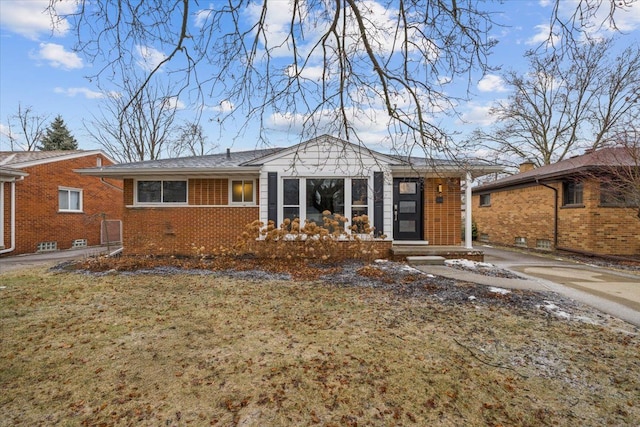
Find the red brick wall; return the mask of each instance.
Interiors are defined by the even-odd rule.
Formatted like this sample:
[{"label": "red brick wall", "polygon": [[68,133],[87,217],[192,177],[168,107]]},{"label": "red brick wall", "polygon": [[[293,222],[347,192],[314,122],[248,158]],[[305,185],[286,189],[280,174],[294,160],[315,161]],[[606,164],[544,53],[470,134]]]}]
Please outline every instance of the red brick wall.
[{"label": "red brick wall", "polygon": [[[428,241],[430,245],[461,245],[461,198],[460,179],[430,178],[425,180],[424,189],[423,205],[424,213],[424,239]],[[438,185],[442,185],[442,194],[438,193]],[[438,203],[436,197],[442,197],[442,203]]]},{"label": "red brick wall", "polygon": [[[558,229],[558,247],[606,255],[640,255],[640,221],[636,216],[636,210],[631,208],[600,207],[599,182],[589,181],[584,184],[583,197],[584,207],[562,207],[562,186],[560,182],[550,185],[559,190]],[[479,195],[473,195],[473,217],[477,224],[479,235],[488,234],[490,242],[506,245],[515,245],[515,237],[526,237],[528,248],[536,248],[537,239],[549,240],[553,245],[554,235],[554,191],[543,186],[535,185],[517,189],[491,192],[491,207],[479,207]]]},{"label": "red brick wall", "polygon": [[228,204],[228,181],[224,179],[191,179],[188,184],[189,200],[190,206],[168,207],[133,207],[133,180],[128,179],[124,181],[124,199],[127,206],[124,213],[123,230],[124,249],[127,254],[155,254],[194,255],[194,249],[203,247],[206,253],[223,246],[228,247],[234,245],[246,226],[259,218],[259,206],[240,207],[228,206],[216,206],[198,207],[199,204],[206,205]]},{"label": "red brick wall", "polygon": [[123,230],[124,247],[126,254],[155,254],[190,255],[194,254],[194,248],[204,247],[205,252],[209,252],[222,246],[232,246],[247,225],[259,218],[259,207],[188,207],[158,208],[127,208],[124,215]]},{"label": "red brick wall", "polygon": [[[72,171],[76,169],[96,167],[96,157],[102,157],[102,165],[112,164],[101,155],[91,155],[74,159],[57,161],[21,169],[30,174],[25,179],[16,184],[16,249],[4,256],[36,252],[39,242],[56,241],[58,249],[69,249],[74,239],[87,239],[89,246],[100,245],[100,229],[103,212],[107,219],[122,219],[122,192],[102,182],[96,177],[82,176]],[[83,193],[83,212],[79,213],[58,212],[58,190],[59,186],[82,189]],[[10,210],[10,185],[5,184],[5,223],[4,246],[9,248],[11,235],[9,226]],[[111,180],[110,184],[122,187],[121,181]]]}]

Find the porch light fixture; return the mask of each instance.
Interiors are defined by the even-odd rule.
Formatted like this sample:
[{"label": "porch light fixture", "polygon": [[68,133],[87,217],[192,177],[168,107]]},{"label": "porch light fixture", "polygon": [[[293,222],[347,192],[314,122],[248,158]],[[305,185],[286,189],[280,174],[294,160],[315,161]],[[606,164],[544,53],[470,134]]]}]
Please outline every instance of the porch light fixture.
[{"label": "porch light fixture", "polygon": [[438,184],[437,187],[437,191],[440,195],[443,191],[443,186],[442,184]]}]

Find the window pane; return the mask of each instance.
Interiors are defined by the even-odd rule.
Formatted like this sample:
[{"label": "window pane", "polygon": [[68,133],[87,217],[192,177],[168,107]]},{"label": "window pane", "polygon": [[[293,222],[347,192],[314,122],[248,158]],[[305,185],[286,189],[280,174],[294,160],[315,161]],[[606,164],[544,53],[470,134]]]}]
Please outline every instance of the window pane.
[{"label": "window pane", "polygon": [[368,208],[366,207],[354,206],[352,209],[352,217],[354,218],[359,216],[368,215]]},{"label": "window pane", "polygon": [[368,193],[368,186],[367,188],[368,183],[367,179],[352,179],[352,205],[367,205]]},{"label": "window pane", "polygon": [[410,220],[403,220],[399,221],[399,231],[402,232],[415,232],[416,230],[416,221]]},{"label": "window pane", "polygon": [[299,208],[297,207],[284,207],[283,210],[283,215],[285,219],[289,219],[292,220],[296,218],[299,218]]},{"label": "window pane", "polygon": [[161,202],[161,181],[138,181],[137,186],[138,194],[137,201],[143,203],[157,203]]},{"label": "window pane", "polygon": [[283,201],[284,205],[299,205],[299,179],[283,179],[284,196]]},{"label": "window pane", "polygon": [[583,184],[574,182],[568,182],[563,185],[564,195],[564,202],[566,205],[575,204],[583,204]]},{"label": "window pane", "polygon": [[417,212],[416,207],[416,202],[414,201],[400,201],[399,204],[399,213],[409,213],[409,214]]},{"label": "window pane", "polygon": [[68,191],[66,190],[59,190],[59,210],[68,210],[69,208],[68,195]]},{"label": "window pane", "polygon": [[186,181],[163,181],[163,203],[182,203],[187,201],[187,197],[186,192],[187,185]]},{"label": "window pane", "polygon": [[253,181],[244,181],[244,201],[247,202],[253,202]]},{"label": "window pane", "polygon": [[243,201],[243,181],[232,181],[232,202],[238,203]]},{"label": "window pane", "polygon": [[80,204],[80,192],[78,191],[69,191],[69,196],[70,200],[69,207],[70,210],[77,210],[79,211],[81,209]]},{"label": "window pane", "polygon": [[327,210],[332,214],[344,214],[344,179],[307,179],[306,184],[307,195],[306,214],[306,220],[313,221],[318,224],[322,224],[322,213]]},{"label": "window pane", "polygon": [[399,185],[399,193],[402,194],[417,194],[417,183],[415,182],[400,182]]}]

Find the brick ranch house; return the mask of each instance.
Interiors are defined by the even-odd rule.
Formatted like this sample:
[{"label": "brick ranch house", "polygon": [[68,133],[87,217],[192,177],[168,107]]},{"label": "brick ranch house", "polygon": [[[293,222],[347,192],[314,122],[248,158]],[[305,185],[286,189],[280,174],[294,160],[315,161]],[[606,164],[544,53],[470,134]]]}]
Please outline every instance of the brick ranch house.
[{"label": "brick ranch house", "polygon": [[438,161],[421,158],[404,159],[372,151],[364,147],[325,135],[288,148],[255,150],[185,158],[155,160],[89,169],[81,172],[88,175],[122,179],[124,183],[123,244],[125,253],[193,254],[193,247],[215,248],[233,245],[246,226],[256,220],[280,225],[286,217],[319,222],[323,209],[349,218],[366,214],[375,230],[375,243],[388,252],[394,242],[405,241],[433,245],[452,245],[461,247],[461,180],[495,172],[498,168],[485,164],[462,164],[450,161]]},{"label": "brick ranch house", "polygon": [[522,163],[520,173],[475,187],[473,191],[474,219],[477,225],[479,239],[486,242],[546,250],[564,250],[601,255],[615,255],[640,257],[640,219],[638,213],[637,201],[632,201],[619,190],[617,175],[612,168],[638,168],[637,159],[625,148],[606,148],[537,168],[531,163]]},{"label": "brick ranch house", "polygon": [[[103,181],[99,178],[80,175],[74,170],[84,168],[110,165],[115,162],[100,150],[88,151],[64,151],[0,152],[0,256],[15,255],[76,247],[101,245],[106,239],[105,234],[111,233],[110,240],[119,240],[120,229],[122,189],[121,182],[116,180]],[[103,227],[103,219],[108,220]]]}]

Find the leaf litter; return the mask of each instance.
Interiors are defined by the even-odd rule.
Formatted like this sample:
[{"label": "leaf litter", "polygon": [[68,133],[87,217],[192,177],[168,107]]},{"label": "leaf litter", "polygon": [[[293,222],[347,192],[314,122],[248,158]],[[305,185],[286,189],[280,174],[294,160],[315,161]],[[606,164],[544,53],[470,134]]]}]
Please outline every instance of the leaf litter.
[{"label": "leaf litter", "polygon": [[86,265],[66,266],[51,272],[36,269],[3,276],[5,289],[0,292],[0,318],[3,323],[0,354],[5,363],[0,373],[0,384],[6,392],[0,399],[4,414],[0,425],[337,425],[639,425],[640,347],[637,328],[553,293],[498,289],[425,274],[404,264],[386,261],[367,264],[352,262],[336,265],[304,264],[295,269],[284,265],[261,268],[250,260],[242,267],[158,263],[120,271],[114,266],[90,273]]}]

